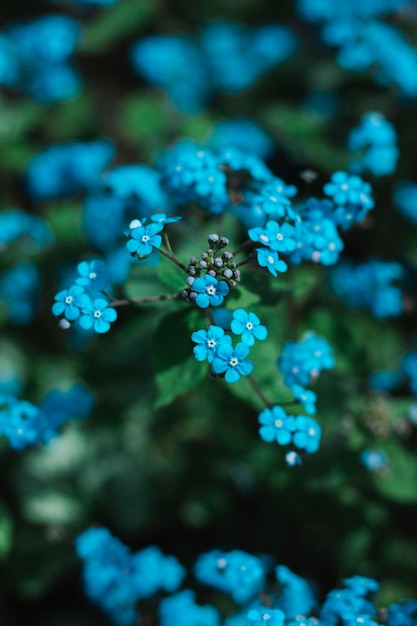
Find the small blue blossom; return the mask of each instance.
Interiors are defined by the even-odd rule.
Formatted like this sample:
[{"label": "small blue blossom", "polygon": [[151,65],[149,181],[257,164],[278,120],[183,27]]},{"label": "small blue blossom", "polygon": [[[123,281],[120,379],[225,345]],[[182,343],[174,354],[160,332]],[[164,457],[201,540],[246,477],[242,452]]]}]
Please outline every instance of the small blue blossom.
[{"label": "small blue blossom", "polygon": [[268,271],[276,278],[278,272],[282,273],[286,271],[288,267],[284,261],[279,259],[278,253],[267,248],[257,248],[256,251],[258,264],[262,267],[267,267]]},{"label": "small blue blossom", "polygon": [[100,260],[93,260],[91,261],[85,261],[78,264],[77,269],[79,276],[76,280],[76,284],[80,285],[85,288],[88,287],[95,291],[102,291],[111,280],[111,275],[108,270],[106,263]]},{"label": "small blue blossom", "polygon": [[290,451],[286,453],[285,458],[286,466],[289,467],[293,467],[297,465],[301,465],[302,463],[302,458],[297,452],[293,451]]},{"label": "small blue blossom", "polygon": [[254,609],[250,610],[247,614],[247,621],[250,626],[283,626],[285,619],[285,615],[282,610],[276,609],[272,609],[265,607],[265,609],[261,611]]},{"label": "small blue blossom", "polygon": [[316,413],[316,409],[317,395],[313,391],[305,389],[303,386],[295,384],[290,387],[297,401],[302,405],[304,410],[308,413],[313,415]]},{"label": "small blue blossom", "polygon": [[331,177],[331,182],[325,184],[323,189],[325,194],[330,197],[336,206],[336,209],[333,215],[336,223],[346,230],[357,222],[362,221],[370,210],[375,206],[371,194],[371,188],[370,184],[365,182],[358,176],[349,174],[343,171],[337,171]]},{"label": "small blue blossom", "polygon": [[[282,587],[278,597],[277,605],[285,614],[287,619],[293,619],[300,615],[309,615],[314,609],[317,603],[313,587],[308,581],[294,573],[286,566],[282,565],[278,565],[275,570],[276,578]],[[306,624],[300,623],[295,626],[307,626]],[[318,626],[313,624],[310,626]]]},{"label": "small blue blossom", "polygon": [[258,416],[258,420],[261,425],[259,432],[260,435],[263,440],[268,443],[275,441],[280,445],[288,445],[292,440],[293,433],[296,429],[295,424],[294,417],[287,414],[282,407],[274,406],[271,409],[267,408],[262,411]]},{"label": "small blue blossom", "polygon": [[252,373],[253,369],[253,362],[246,359],[250,351],[249,346],[243,343],[238,343],[235,348],[227,344],[221,346],[217,351],[212,361],[212,368],[215,374],[225,374],[225,380],[229,383],[234,383],[238,381],[241,376],[246,376]]},{"label": "small blue blossom", "polygon": [[321,436],[321,427],[314,419],[301,415],[296,417],[295,418],[295,432],[293,436],[293,442],[296,447],[308,453],[315,453],[319,448]]},{"label": "small blue blossom", "polygon": [[117,319],[117,312],[114,307],[109,307],[108,301],[103,298],[97,298],[90,301],[88,305],[84,307],[79,322],[81,327],[86,330],[92,329],[99,334],[107,332],[110,328],[111,323]]},{"label": "small blue blossom", "polygon": [[248,312],[241,308],[233,311],[233,320],[231,324],[231,329],[234,334],[241,335],[241,341],[249,346],[253,346],[255,342],[255,339],[262,340],[266,339],[268,333],[266,327],[260,324],[260,320],[254,313]]},{"label": "small blue blossom", "polygon": [[153,252],[154,248],[159,249],[162,242],[162,238],[158,233],[162,231],[163,225],[157,223],[153,223],[148,225],[135,227],[131,231],[129,236],[131,237],[127,243],[127,248],[130,253],[141,258],[149,256]]},{"label": "small blue blossom", "polygon": [[361,452],[360,458],[361,462],[368,470],[372,471],[377,472],[387,467],[389,460],[388,456],[384,451],[376,450],[366,449]]},{"label": "small blue blossom", "polygon": [[90,300],[85,292],[83,286],[76,285],[60,292],[55,297],[56,302],[52,307],[52,312],[54,316],[58,316],[63,315],[68,321],[72,321],[78,319],[82,308],[83,310],[88,304]]},{"label": "small blue blossom", "polygon": [[217,326],[211,325],[208,330],[201,330],[192,333],[191,338],[193,342],[198,344],[193,349],[194,355],[198,361],[203,361],[207,359],[209,363],[212,363],[214,357],[220,346],[227,344],[231,344],[231,337],[225,334],[223,329]]},{"label": "small blue blossom", "polygon": [[359,596],[366,597],[370,593],[376,593],[378,590],[380,585],[376,580],[366,577],[356,575],[349,578],[343,580],[344,585],[348,588],[352,590],[355,594]]},{"label": "small blue blossom", "polygon": [[158,213],[150,216],[150,219],[154,222],[160,224],[164,226],[167,224],[176,223],[182,219],[182,217],[180,216],[168,216],[164,213]]},{"label": "small blue blossom", "polygon": [[197,295],[195,299],[196,304],[201,308],[206,308],[209,306],[220,306],[229,292],[229,285],[223,280],[218,280],[214,277],[208,274],[204,275],[206,276],[195,279],[192,285],[192,292],[196,293]]}]

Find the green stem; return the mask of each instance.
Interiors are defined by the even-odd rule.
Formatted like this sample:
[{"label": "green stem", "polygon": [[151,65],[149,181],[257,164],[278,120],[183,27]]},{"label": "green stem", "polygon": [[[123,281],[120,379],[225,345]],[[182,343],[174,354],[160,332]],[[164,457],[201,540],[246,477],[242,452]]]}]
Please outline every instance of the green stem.
[{"label": "green stem", "polygon": [[253,375],[248,375],[247,378],[252,387],[258,396],[267,407],[271,409],[272,405],[268,400],[255,380],[252,376]]},{"label": "green stem", "polygon": [[173,255],[167,252],[160,248],[156,250],[164,256],[170,260],[180,268],[188,275],[188,268],[178,259]]},{"label": "green stem", "polygon": [[173,252],[171,244],[169,238],[168,234],[165,231],[163,235],[164,242],[170,254],[173,255]]},{"label": "green stem", "polygon": [[157,296],[151,296],[139,298],[126,299],[122,300],[118,300],[112,299],[113,300],[109,306],[110,307],[114,307],[123,306],[131,304],[135,305],[140,304],[152,302],[158,302],[170,300],[173,300],[179,297],[179,293],[173,293],[171,294],[165,294]]}]

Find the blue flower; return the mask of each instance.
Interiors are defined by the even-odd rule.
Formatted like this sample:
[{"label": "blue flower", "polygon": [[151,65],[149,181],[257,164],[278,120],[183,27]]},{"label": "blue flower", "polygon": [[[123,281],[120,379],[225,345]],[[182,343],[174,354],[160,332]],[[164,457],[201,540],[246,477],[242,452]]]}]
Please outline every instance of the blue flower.
[{"label": "blue flower", "polygon": [[153,223],[144,226],[140,226],[136,228],[133,228],[130,234],[131,239],[127,243],[127,248],[129,252],[141,258],[149,256],[152,252],[154,248],[160,248],[162,241],[162,237],[158,233],[162,231],[163,225],[157,223]]},{"label": "blue flower", "polygon": [[219,306],[223,303],[224,298],[229,292],[229,285],[224,281],[220,281],[208,274],[203,277],[195,279],[192,285],[192,292],[196,293],[197,295],[195,299],[196,304],[201,308],[206,308],[209,306]]},{"label": "blue flower", "polygon": [[265,609],[260,611],[255,609],[250,610],[247,614],[247,619],[250,626],[283,626],[285,618],[285,614],[281,610],[277,609],[272,609],[265,607]]},{"label": "blue flower", "polygon": [[362,463],[368,470],[377,472],[381,470],[387,466],[389,460],[388,456],[384,451],[378,450],[365,449],[361,452],[360,459]]},{"label": "blue flower", "polygon": [[296,246],[296,229],[290,223],[285,223],[281,225],[277,222],[272,220],[267,222],[266,227],[267,235],[270,241],[269,246],[272,250],[280,252],[288,253],[294,250]]},{"label": "blue flower", "polygon": [[313,453],[317,451],[320,445],[321,433],[321,427],[314,419],[301,415],[296,417],[295,418],[295,433],[293,436],[293,442],[296,447],[308,453]]},{"label": "blue flower", "polygon": [[247,344],[249,346],[253,346],[255,342],[255,339],[264,340],[267,336],[267,330],[265,326],[261,325],[258,317],[253,313],[249,313],[240,308],[233,312],[233,320],[231,324],[231,329],[234,334],[238,335],[242,335],[241,339],[243,343]]},{"label": "blue flower", "polygon": [[252,361],[246,359],[250,351],[249,347],[243,343],[238,343],[234,349],[231,345],[224,344],[219,348],[214,357],[212,363],[212,368],[215,374],[221,374],[225,373],[225,380],[229,383],[234,383],[238,381],[241,375],[246,376],[252,373],[254,365]]},{"label": "blue flower", "polygon": [[290,387],[295,397],[302,406],[305,411],[310,414],[316,414],[316,406],[317,396],[314,392],[310,390],[306,390],[303,386],[295,384]]},{"label": "blue flower", "polygon": [[76,279],[76,284],[86,287],[90,287],[96,291],[101,291],[110,282],[112,277],[108,271],[106,263],[100,260],[94,260],[90,261],[85,261],[78,264],[77,269],[80,277]]},{"label": "blue flower", "polygon": [[55,297],[56,302],[52,307],[52,313],[56,316],[63,315],[69,322],[79,318],[81,309],[88,305],[89,301],[89,297],[84,293],[84,288],[78,285],[74,285],[67,290],[60,291]]},{"label": "blue flower", "polygon": [[167,224],[174,223],[175,223],[181,220],[183,218],[180,216],[168,216],[164,213],[158,213],[151,216],[151,220],[156,223],[160,224],[163,226]]},{"label": "blue flower", "polygon": [[293,433],[295,430],[295,424],[294,417],[286,413],[282,407],[274,406],[271,409],[267,408],[262,411],[258,416],[258,420],[261,425],[259,432],[260,435],[263,440],[268,443],[275,441],[280,445],[286,445],[291,442]]},{"label": "blue flower", "polygon": [[108,301],[103,298],[98,298],[90,301],[88,305],[84,308],[81,316],[79,322],[82,328],[86,330],[93,328],[94,331],[98,333],[106,333],[110,328],[110,324],[117,319],[117,313],[115,309],[108,306]]},{"label": "blue flower", "polygon": [[203,361],[207,359],[209,363],[212,363],[215,354],[220,346],[231,343],[231,339],[229,335],[225,335],[224,330],[217,326],[211,325],[208,330],[201,330],[192,333],[191,338],[193,342],[198,344],[193,349],[194,355],[198,361]]},{"label": "blue flower", "polygon": [[302,459],[300,455],[297,452],[293,451],[289,451],[285,456],[285,460],[287,468],[288,467],[293,467],[297,465],[301,465],[302,463]]},{"label": "blue flower", "polygon": [[278,254],[274,251],[267,248],[257,248],[256,252],[258,264],[262,267],[267,267],[270,273],[275,277],[277,276],[277,271],[282,273],[286,271],[288,266],[284,261],[280,260]]}]

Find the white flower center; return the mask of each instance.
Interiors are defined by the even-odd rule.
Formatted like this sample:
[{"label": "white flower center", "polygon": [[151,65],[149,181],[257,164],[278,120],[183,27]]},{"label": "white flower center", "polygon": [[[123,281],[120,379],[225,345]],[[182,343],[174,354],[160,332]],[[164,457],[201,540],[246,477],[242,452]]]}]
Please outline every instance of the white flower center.
[{"label": "white flower center", "polygon": [[246,325],[246,329],[250,331],[251,330],[253,329],[253,323],[249,322],[247,322]]},{"label": "white flower center", "polygon": [[309,436],[314,436],[316,432],[314,428],[309,428],[308,433]]},{"label": "white flower center", "polygon": [[274,259],[270,254],[267,258],[268,263],[272,265],[274,264]]},{"label": "white flower center", "polygon": [[347,183],[345,183],[341,185],[340,188],[340,189],[344,191],[348,190],[349,187]]},{"label": "white flower center", "polygon": [[283,424],[282,420],[276,419],[278,420],[275,420],[274,424],[276,428],[280,428],[284,425]]},{"label": "white flower center", "polygon": [[210,285],[206,287],[206,293],[210,296],[214,296],[216,294],[216,290],[215,286],[211,285]]},{"label": "white flower center", "polygon": [[225,568],[227,564],[226,559],[222,558],[220,558],[219,560],[218,558],[217,564],[218,568],[223,569]]},{"label": "white flower center", "polygon": [[207,346],[212,349],[216,346],[216,341],[212,339],[209,339],[207,342]]},{"label": "white flower center", "polygon": [[315,225],[313,229],[316,233],[317,232],[320,231],[320,227],[319,225]]},{"label": "white flower center", "polygon": [[270,615],[266,613],[262,616],[263,621],[264,619],[265,621],[270,619]]},{"label": "white flower center", "polygon": [[229,361],[229,365],[232,367],[236,367],[237,366],[239,362],[237,358],[236,357],[232,357]]},{"label": "white flower center", "polygon": [[260,240],[266,243],[269,242],[269,236],[268,238],[265,234],[261,234],[259,237]]},{"label": "white flower center", "polygon": [[330,249],[328,250],[334,251],[336,248],[336,244],[334,243],[330,243],[328,247]]},{"label": "white flower center", "polygon": [[65,303],[67,304],[71,304],[73,300],[72,296],[67,296],[65,299]]},{"label": "white flower center", "polygon": [[100,310],[96,310],[95,312],[94,310],[94,317],[96,318],[100,318],[102,314]]},{"label": "white flower center", "polygon": [[277,233],[276,238],[278,241],[282,241],[284,237],[283,236],[281,233]]},{"label": "white flower center", "polygon": [[142,243],[147,243],[149,240],[149,236],[147,235],[143,235],[141,239]]},{"label": "white flower center", "polygon": [[90,272],[89,277],[91,279],[95,279],[97,276],[98,275],[94,272]]},{"label": "white flower center", "polygon": [[320,357],[322,356],[322,352],[319,350],[318,350],[314,352],[314,356],[316,357]]},{"label": "white flower center", "polygon": [[295,374],[299,372],[299,368],[294,366],[291,371]]}]

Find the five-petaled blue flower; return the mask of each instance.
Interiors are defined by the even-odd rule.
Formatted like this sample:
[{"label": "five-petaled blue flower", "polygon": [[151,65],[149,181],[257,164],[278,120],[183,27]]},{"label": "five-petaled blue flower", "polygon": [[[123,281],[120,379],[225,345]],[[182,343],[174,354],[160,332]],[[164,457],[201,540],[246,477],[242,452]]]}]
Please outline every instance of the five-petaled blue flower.
[{"label": "five-petaled blue flower", "polygon": [[293,442],[296,447],[303,450],[308,453],[313,453],[317,451],[320,445],[321,433],[321,427],[314,419],[301,415],[296,417],[295,418],[295,427],[296,431],[293,437]]},{"label": "five-petaled blue flower", "polygon": [[225,380],[229,383],[236,383],[240,378],[240,376],[245,376],[251,374],[254,366],[252,361],[246,359],[250,351],[249,347],[243,343],[238,343],[234,349],[230,344],[222,345],[216,352],[212,361],[212,368],[214,373],[219,374],[225,374]]},{"label": "five-petaled blue flower", "polygon": [[68,290],[64,290],[55,295],[55,299],[56,301],[52,307],[52,315],[59,316],[63,314],[68,321],[72,321],[76,319],[80,316],[80,309],[84,308],[89,303],[89,297],[86,295],[82,286],[75,285],[70,287]]},{"label": "five-petaled blue flower", "polygon": [[282,407],[274,406],[270,409],[266,408],[258,415],[258,420],[261,425],[259,432],[260,435],[263,440],[268,443],[275,441],[280,445],[286,445],[291,442],[293,434],[296,429],[294,417],[286,413]]},{"label": "five-petaled blue flower", "polygon": [[162,231],[163,227],[162,224],[153,222],[147,225],[142,225],[132,229],[129,236],[131,237],[127,243],[127,248],[130,253],[138,256],[139,257],[146,257],[150,255],[154,248],[160,248],[162,242],[162,238],[158,233]]},{"label": "five-petaled blue flower", "polygon": [[286,253],[292,252],[296,246],[296,232],[294,226],[288,223],[285,223],[281,225],[275,221],[271,220],[266,223],[266,235],[269,240],[268,246],[271,250]]},{"label": "five-petaled blue flower", "polygon": [[108,270],[106,263],[100,260],[94,260],[90,261],[84,261],[78,264],[77,269],[79,276],[76,280],[76,284],[85,287],[90,287],[96,291],[101,291],[111,280],[111,275]]},{"label": "five-petaled blue flower", "polygon": [[229,285],[224,281],[220,281],[208,274],[195,280],[192,285],[192,291],[196,292],[197,296],[195,300],[197,305],[201,308],[207,308],[209,305],[214,306],[219,306],[223,303],[224,298],[229,292]]},{"label": "five-petaled blue flower", "polygon": [[262,610],[252,609],[247,613],[248,626],[283,626],[285,619],[285,614],[279,609],[271,609],[266,607]]},{"label": "five-petaled blue flower", "polygon": [[197,344],[193,349],[194,355],[198,361],[203,361],[207,359],[209,363],[211,363],[219,347],[226,344],[231,344],[231,337],[225,334],[223,329],[217,326],[211,325],[208,330],[201,330],[192,333],[191,338],[193,342]]},{"label": "five-petaled blue flower", "polygon": [[82,328],[88,330],[92,328],[96,333],[106,333],[110,328],[110,324],[117,319],[117,313],[115,309],[108,306],[108,301],[103,298],[96,298],[98,299],[91,300],[87,306],[83,309],[83,314],[80,318],[79,322]]},{"label": "five-petaled blue flower", "polygon": [[279,259],[278,253],[267,248],[257,248],[256,252],[258,264],[262,267],[267,267],[270,273],[275,277],[277,276],[277,272],[285,272],[287,269],[287,264],[283,261]]},{"label": "five-petaled blue flower", "polygon": [[253,346],[255,342],[255,339],[264,340],[268,335],[266,327],[260,324],[260,320],[254,313],[248,312],[241,308],[238,309],[233,312],[233,319],[231,325],[232,332],[237,335],[241,335],[241,341],[249,346]]}]

